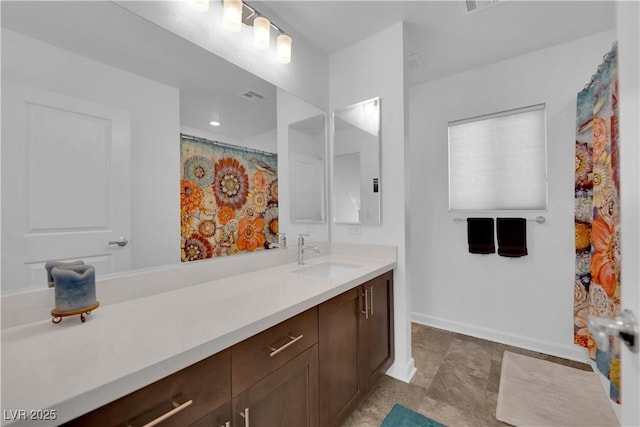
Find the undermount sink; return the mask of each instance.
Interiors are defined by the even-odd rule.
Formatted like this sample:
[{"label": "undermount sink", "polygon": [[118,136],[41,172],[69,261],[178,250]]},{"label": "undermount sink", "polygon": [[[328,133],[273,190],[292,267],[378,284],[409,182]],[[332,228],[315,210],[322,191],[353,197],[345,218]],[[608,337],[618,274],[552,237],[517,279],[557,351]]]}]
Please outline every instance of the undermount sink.
[{"label": "undermount sink", "polygon": [[332,278],[361,266],[334,262],[329,261],[300,268],[293,271],[294,273],[313,276],[323,278]]}]

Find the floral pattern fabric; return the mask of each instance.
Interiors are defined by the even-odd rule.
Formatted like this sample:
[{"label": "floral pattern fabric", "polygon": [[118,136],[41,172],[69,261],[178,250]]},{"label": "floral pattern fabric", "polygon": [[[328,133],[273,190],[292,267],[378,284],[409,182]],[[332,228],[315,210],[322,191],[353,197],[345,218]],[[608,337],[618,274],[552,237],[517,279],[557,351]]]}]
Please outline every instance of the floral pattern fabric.
[{"label": "floral pattern fabric", "polygon": [[239,147],[233,147],[205,139],[181,135],[181,260],[185,262],[273,248],[278,241],[278,201],[277,154],[265,153]]},{"label": "floral pattern fabric", "polygon": [[595,361],[598,368],[610,381],[610,398],[620,404],[620,339],[612,338],[609,350],[605,352],[598,349],[587,326],[588,315],[614,319],[620,313],[620,213],[618,127],[618,104],[617,50],[615,44],[599,67],[590,84],[577,95],[577,127],[575,147],[575,240],[576,254],[574,292],[574,342],[588,349],[589,357]]}]

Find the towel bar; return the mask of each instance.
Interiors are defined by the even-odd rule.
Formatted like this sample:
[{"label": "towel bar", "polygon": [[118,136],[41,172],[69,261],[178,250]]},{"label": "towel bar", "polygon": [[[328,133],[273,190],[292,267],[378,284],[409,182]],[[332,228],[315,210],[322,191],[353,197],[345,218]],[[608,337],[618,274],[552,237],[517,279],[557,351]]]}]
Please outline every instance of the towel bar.
[{"label": "towel bar", "polygon": [[[527,219],[527,221],[534,221],[540,224],[544,223],[546,220],[547,219],[543,216],[537,216],[536,218],[532,219]],[[466,220],[466,218],[458,217],[454,217],[453,220],[455,223],[459,223]]]}]

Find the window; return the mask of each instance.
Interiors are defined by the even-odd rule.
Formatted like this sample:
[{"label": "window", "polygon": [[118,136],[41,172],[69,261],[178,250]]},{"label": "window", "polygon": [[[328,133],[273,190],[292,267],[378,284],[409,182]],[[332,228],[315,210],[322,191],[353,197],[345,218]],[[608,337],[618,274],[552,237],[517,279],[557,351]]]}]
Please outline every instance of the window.
[{"label": "window", "polygon": [[533,106],[456,121],[449,122],[449,211],[472,211],[547,210],[546,151],[545,104]]}]

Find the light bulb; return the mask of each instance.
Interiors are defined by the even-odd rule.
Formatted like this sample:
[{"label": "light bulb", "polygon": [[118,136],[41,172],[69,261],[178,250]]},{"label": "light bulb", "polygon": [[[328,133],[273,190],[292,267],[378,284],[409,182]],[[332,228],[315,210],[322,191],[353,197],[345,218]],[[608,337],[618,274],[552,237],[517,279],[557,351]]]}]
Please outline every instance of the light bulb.
[{"label": "light bulb", "polygon": [[223,26],[225,30],[232,32],[238,32],[241,30],[242,18],[243,4],[241,0],[224,0],[223,5]]},{"label": "light bulb", "polygon": [[277,61],[283,64],[287,64],[291,62],[291,52],[292,38],[285,34],[280,34],[277,38]]},{"label": "light bulb", "polygon": [[256,17],[253,23],[254,28],[253,32],[254,44],[257,49],[264,50],[268,49],[270,44],[270,29],[271,25],[270,21],[266,18],[262,17]]},{"label": "light bulb", "polygon": [[209,0],[188,0],[187,3],[193,10],[203,13],[208,11],[209,9]]}]

